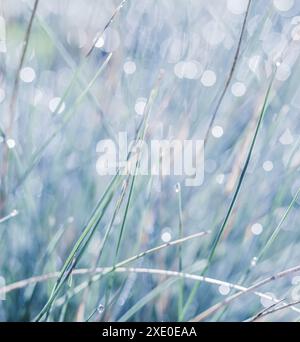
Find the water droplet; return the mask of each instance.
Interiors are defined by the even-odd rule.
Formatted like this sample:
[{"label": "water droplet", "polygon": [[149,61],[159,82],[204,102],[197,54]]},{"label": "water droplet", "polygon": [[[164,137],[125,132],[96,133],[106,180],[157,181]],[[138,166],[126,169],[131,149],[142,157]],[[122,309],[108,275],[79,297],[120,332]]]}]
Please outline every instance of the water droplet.
[{"label": "water droplet", "polygon": [[97,311],[100,315],[101,314],[103,313],[105,309],[104,305],[100,304],[97,309]]},{"label": "water droplet", "polygon": [[132,61],[128,61],[124,63],[123,69],[126,74],[131,75],[135,73],[136,69],[136,64]]},{"label": "water droplet", "polygon": [[8,148],[11,149],[15,148],[16,144],[15,140],[13,139],[7,139],[6,143],[7,143]]},{"label": "water droplet", "polygon": [[23,82],[27,83],[31,83],[36,77],[35,70],[29,67],[24,67],[26,68],[22,68],[20,72],[20,77]]},{"label": "water droplet", "polygon": [[175,191],[176,193],[180,193],[181,191],[181,184],[179,183],[178,182],[175,186]]},{"label": "water droplet", "polygon": [[172,239],[172,233],[170,228],[165,228],[162,233],[161,236],[161,240],[165,243],[169,243]]},{"label": "water droplet", "polygon": [[251,265],[252,267],[256,267],[258,260],[257,256],[256,258],[255,256],[251,261]]},{"label": "water droplet", "polygon": [[11,217],[13,217],[17,216],[19,212],[17,212],[19,211],[15,209],[11,212],[10,216],[11,214]]},{"label": "water droplet", "polygon": [[261,235],[263,232],[263,226],[259,223],[255,223],[251,228],[251,230],[252,234],[257,235]]},{"label": "water droplet", "polygon": [[225,285],[221,285],[219,288],[219,291],[221,295],[226,296],[230,293],[230,288],[229,286],[224,284]]},{"label": "water droplet", "polygon": [[137,114],[142,116],[144,113],[147,103],[147,99],[145,98],[141,98],[137,99],[135,106],[135,110]]},{"label": "water droplet", "polygon": [[69,218],[68,216],[67,222],[70,224],[74,222],[74,217],[70,216]]},{"label": "water droplet", "polygon": [[266,161],[265,163],[264,161],[263,168],[266,172],[270,172],[274,169],[274,165],[272,161]]},{"label": "water droplet", "polygon": [[231,90],[233,95],[237,97],[241,97],[245,95],[247,89],[246,88],[245,84],[240,82],[237,82],[233,84]]},{"label": "water droplet", "polygon": [[224,132],[223,128],[220,126],[217,126],[213,127],[212,131],[212,135],[216,138],[221,138],[223,136]]},{"label": "water droplet", "polygon": [[205,70],[203,74],[201,79],[201,83],[206,87],[211,87],[216,83],[217,77],[214,71],[210,70]]}]

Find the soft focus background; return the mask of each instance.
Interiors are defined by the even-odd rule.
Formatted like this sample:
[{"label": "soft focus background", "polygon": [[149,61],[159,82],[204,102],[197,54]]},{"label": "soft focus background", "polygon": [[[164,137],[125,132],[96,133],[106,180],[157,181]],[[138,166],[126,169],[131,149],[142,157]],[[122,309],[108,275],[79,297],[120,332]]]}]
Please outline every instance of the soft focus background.
[{"label": "soft focus background", "polygon": [[[29,31],[34,1],[0,0],[0,169],[1,175],[0,230],[0,276],[7,285],[30,277],[60,271],[110,181],[110,177],[100,177],[97,172],[97,143],[103,139],[115,139],[120,131],[127,131],[132,140],[143,117],[147,100],[154,88],[158,92],[151,109],[147,139],[206,139],[205,156],[205,180],[200,188],[186,188],[182,179],[173,178],[136,177],[131,197],[128,187],[112,225],[108,239],[98,263],[99,248],[109,227],[122,192],[122,184],[117,187],[111,200],[76,268],[108,267],[148,249],[181,237],[210,230],[211,234],[148,255],[129,265],[137,268],[162,270],[161,274],[128,272],[116,273],[89,284],[87,291],[79,286],[90,279],[89,275],[72,276],[61,290],[47,319],[58,321],[94,320],[125,321],[171,321],[190,319],[235,292],[225,285],[215,285],[167,275],[163,271],[178,271],[199,275],[206,266],[213,242],[227,214],[246,160],[263,104],[267,99],[267,109],[236,202],[212,260],[204,273],[211,278],[247,287],[275,273],[300,264],[300,198],[296,197],[300,186],[300,90],[299,86],[300,18],[300,2],[293,0],[252,0],[247,14],[248,0],[128,0],[119,8],[120,0],[40,0]],[[248,319],[272,305],[276,299],[289,303],[300,300],[300,276],[294,273],[258,289],[267,296],[262,298],[254,294],[245,295],[208,317],[207,321],[240,321]],[[36,285],[29,285],[6,294],[6,300],[0,301],[0,321],[26,321],[34,319],[49,297],[54,283],[52,279]],[[267,316],[263,319],[291,321],[300,319],[300,305]],[[118,249],[118,241],[122,225],[124,230]],[[165,73],[157,87],[157,81],[163,69]],[[210,120],[217,109],[215,121]],[[265,98],[271,84],[270,95]],[[25,45],[26,53],[22,60]]]}]

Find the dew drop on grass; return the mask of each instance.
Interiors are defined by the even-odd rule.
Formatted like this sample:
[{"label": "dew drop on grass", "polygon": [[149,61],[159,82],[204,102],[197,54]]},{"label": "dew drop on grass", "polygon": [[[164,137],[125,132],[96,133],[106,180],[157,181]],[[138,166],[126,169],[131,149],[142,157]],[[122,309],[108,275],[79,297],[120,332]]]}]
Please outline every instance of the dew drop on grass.
[{"label": "dew drop on grass", "polygon": [[255,257],[251,260],[251,267],[256,267],[257,265],[258,259],[259,258]]},{"label": "dew drop on grass", "polygon": [[221,295],[226,296],[230,293],[230,287],[227,285],[222,285],[219,287],[219,291]]},{"label": "dew drop on grass", "polygon": [[104,305],[100,304],[97,309],[97,311],[100,315],[101,314],[103,313],[105,309]]},{"label": "dew drop on grass", "polygon": [[278,67],[276,75],[276,79],[283,82],[287,80],[290,77],[291,73],[291,69],[289,65],[285,63],[281,63]]},{"label": "dew drop on grass", "polygon": [[245,95],[246,91],[246,87],[243,83],[239,82],[237,82],[233,84],[231,89],[232,93],[235,97],[241,97]]},{"label": "dew drop on grass", "polygon": [[123,69],[126,74],[131,75],[135,73],[136,71],[136,64],[132,61],[128,61],[124,63]]},{"label": "dew drop on grass", "polygon": [[169,243],[172,239],[172,235],[171,230],[170,228],[165,228],[162,232],[161,236],[161,240],[165,243]]},{"label": "dew drop on grass", "polygon": [[137,114],[142,116],[144,113],[147,103],[147,99],[145,98],[138,98],[135,105],[135,110]]},{"label": "dew drop on grass", "polygon": [[8,148],[11,149],[15,148],[16,144],[15,140],[10,138],[11,139],[7,139],[6,143],[7,143]]},{"label": "dew drop on grass", "polygon": [[34,69],[30,67],[25,67],[21,69],[20,73],[20,77],[22,81],[26,83],[30,83],[33,82],[36,77],[36,75]]},{"label": "dew drop on grass", "polygon": [[263,168],[266,172],[270,172],[274,169],[274,165],[272,161],[266,161],[265,163],[264,161]]},{"label": "dew drop on grass", "polygon": [[104,45],[104,39],[102,35],[101,38],[100,36],[97,40],[96,38],[95,47],[99,49],[103,47]]},{"label": "dew drop on grass", "polygon": [[204,87],[211,87],[215,85],[217,78],[217,77],[214,71],[210,70],[205,70],[203,74],[201,79],[201,83],[202,83]]},{"label": "dew drop on grass", "polygon": [[263,232],[263,227],[260,223],[256,223],[251,227],[251,231],[253,235],[257,235],[257,236],[262,234]]},{"label": "dew drop on grass", "polygon": [[216,138],[218,139],[222,137],[224,133],[224,131],[222,127],[220,126],[216,126],[214,127],[213,127],[212,131],[212,135]]},{"label": "dew drop on grass", "polygon": [[18,210],[14,209],[11,213],[10,216],[12,217],[16,217],[18,214]]}]

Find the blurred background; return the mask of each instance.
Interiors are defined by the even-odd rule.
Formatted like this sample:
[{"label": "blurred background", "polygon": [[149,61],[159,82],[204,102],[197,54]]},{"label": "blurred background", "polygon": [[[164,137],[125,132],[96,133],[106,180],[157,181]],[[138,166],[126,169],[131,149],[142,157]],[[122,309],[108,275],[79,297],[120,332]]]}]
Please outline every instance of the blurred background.
[{"label": "blurred background", "polygon": [[[145,108],[153,88],[158,92],[151,109],[147,139],[205,139],[205,178],[202,187],[187,188],[179,177],[136,177],[131,199],[127,191],[114,220],[98,266],[109,267],[140,252],[181,237],[210,230],[212,234],[146,256],[133,263],[134,267],[186,272],[199,275],[206,267],[214,239],[223,223],[238,185],[242,170],[246,171],[237,199],[206,275],[217,280],[248,286],[277,272],[300,264],[300,200],[297,195],[300,187],[299,169],[300,165],[300,90],[299,86],[300,18],[300,2],[293,0],[252,0],[248,8],[248,0],[130,0],[122,2],[118,0],[67,0],[39,1],[33,17],[34,1],[2,0],[0,6],[0,166],[1,177],[0,226],[0,276],[9,284],[35,276],[60,270],[111,179],[97,173],[97,144],[104,139],[116,139],[119,132],[125,131],[132,140],[145,114]],[[124,272],[92,282],[87,290],[77,288],[90,279],[88,275],[74,276],[59,294],[48,319],[58,321],[102,320],[117,321],[175,321],[180,319],[180,300],[187,305],[184,320],[190,319],[234,293],[231,288],[149,273]],[[244,321],[273,304],[272,298],[292,302],[300,299],[300,277],[294,274],[260,288],[271,300],[248,293],[205,320],[212,321]],[[29,321],[35,317],[48,299],[55,279],[7,293],[6,300],[0,301],[0,321]],[[92,268],[102,243],[115,211],[116,204],[122,190],[120,185],[76,268]],[[267,316],[266,320],[294,321],[300,319],[300,305],[297,310],[289,309]],[[269,88],[265,115],[261,124],[248,168],[244,168],[255,130]],[[129,207],[122,239],[118,250],[118,240],[128,201]],[[164,74],[156,90],[157,81],[163,69]],[[187,301],[194,288],[193,300]]]}]

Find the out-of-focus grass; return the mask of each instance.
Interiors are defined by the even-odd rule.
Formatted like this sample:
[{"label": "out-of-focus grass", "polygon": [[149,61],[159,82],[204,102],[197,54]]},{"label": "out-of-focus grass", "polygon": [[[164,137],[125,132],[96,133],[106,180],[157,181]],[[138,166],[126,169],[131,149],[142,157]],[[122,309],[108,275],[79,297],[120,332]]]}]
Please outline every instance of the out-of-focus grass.
[{"label": "out-of-focus grass", "polygon": [[[4,0],[0,11],[5,23],[5,40],[0,43],[7,48],[0,53],[0,167],[2,196],[0,222],[0,275],[9,284],[15,284],[0,303],[0,321],[29,321],[35,318],[52,321],[101,320],[168,321],[198,318],[215,321],[240,321],[249,319],[282,299],[287,307],[260,318],[267,320],[299,320],[298,305],[288,306],[298,300],[300,281],[295,270],[264,284],[253,293],[238,295],[226,305],[217,304],[275,274],[300,264],[298,227],[299,219],[299,85],[299,6],[296,2],[287,10],[277,2],[253,1],[247,14],[245,4],[223,0],[206,1],[164,0],[123,1],[96,1],[39,1],[22,67],[34,69],[34,78],[26,81],[16,75],[34,2],[30,1]],[[181,177],[140,177],[100,177],[96,170],[97,159],[96,146],[101,139],[116,138],[120,131],[126,131],[132,139],[139,134],[147,139],[205,139],[205,177],[203,185],[197,188],[186,188]],[[20,84],[12,117],[10,108],[16,76]],[[136,114],[136,104],[143,97],[148,104],[143,116]],[[216,79],[209,87],[204,77],[207,71],[213,71]],[[180,241],[160,248],[161,242],[167,236]],[[126,71],[126,62],[133,62],[136,68],[131,72]],[[205,237],[196,233],[210,230],[211,234]],[[221,136],[214,134],[216,127],[223,130]],[[49,104],[57,98],[56,110]],[[157,86],[158,74],[165,74]],[[207,282],[201,275],[213,280]]]}]

